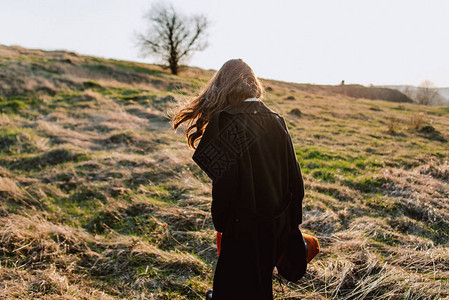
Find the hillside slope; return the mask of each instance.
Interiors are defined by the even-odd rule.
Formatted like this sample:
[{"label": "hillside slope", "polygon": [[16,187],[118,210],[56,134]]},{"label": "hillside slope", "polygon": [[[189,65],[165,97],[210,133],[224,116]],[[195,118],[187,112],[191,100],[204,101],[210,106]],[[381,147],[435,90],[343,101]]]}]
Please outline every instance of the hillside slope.
[{"label": "hillside slope", "polygon": [[[204,292],[211,287],[216,258],[215,235],[210,214],[210,180],[193,162],[182,131],[176,133],[171,129],[168,114],[173,107],[193,94],[209,79],[213,72],[188,67],[177,78],[158,66],[89,57],[61,51],[45,51],[0,46],[0,298],[43,299],[203,299]],[[274,279],[275,299],[438,299],[449,297],[449,142],[449,109],[350,97],[319,86],[263,80],[266,90],[265,103],[284,116],[288,124],[306,183],[303,230],[319,238],[323,250],[309,266],[307,275],[297,285]]]}]

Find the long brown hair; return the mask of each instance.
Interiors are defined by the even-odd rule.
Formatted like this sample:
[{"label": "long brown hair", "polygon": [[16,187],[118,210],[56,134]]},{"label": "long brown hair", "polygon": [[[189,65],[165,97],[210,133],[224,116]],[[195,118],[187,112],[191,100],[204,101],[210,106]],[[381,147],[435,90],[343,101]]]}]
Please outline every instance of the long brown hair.
[{"label": "long brown hair", "polygon": [[215,75],[211,79],[199,95],[195,97],[177,112],[172,119],[172,125],[175,130],[183,123],[187,121],[187,127],[185,133],[188,140],[189,148],[196,149],[195,142],[201,138],[206,127],[211,118],[215,113],[228,107],[238,105],[248,98],[262,98],[263,94],[263,88],[261,83],[255,75],[252,69],[242,59],[231,59],[225,63]]}]

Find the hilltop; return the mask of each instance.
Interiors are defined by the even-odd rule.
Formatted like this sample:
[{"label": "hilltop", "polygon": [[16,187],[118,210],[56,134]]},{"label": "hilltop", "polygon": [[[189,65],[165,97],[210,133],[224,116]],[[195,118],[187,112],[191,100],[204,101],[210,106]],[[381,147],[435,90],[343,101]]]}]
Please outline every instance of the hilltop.
[{"label": "hilltop", "polygon": [[[434,87],[435,91],[437,91],[439,97],[442,97],[439,99],[442,105],[449,106],[449,87]],[[416,86],[406,85],[387,85],[382,87],[386,88],[393,89],[398,91],[412,93],[416,93],[419,89],[420,88]]]},{"label": "hilltop", "polygon": [[[99,58],[63,51],[47,51],[0,46],[0,298],[85,299],[203,299],[204,292],[211,287],[216,254],[215,235],[210,214],[210,180],[193,162],[182,131],[174,132],[170,126],[170,111],[199,90],[215,72],[185,67],[179,76],[174,76],[161,66]],[[449,142],[449,109],[445,107],[426,107],[404,101],[396,102],[372,99],[363,86],[360,94],[349,94],[340,87],[310,85],[263,79],[266,90],[264,102],[286,118],[305,180],[306,192],[302,230],[319,238],[323,250],[309,266],[307,275],[297,284],[283,282],[275,275],[274,284],[276,299],[438,299],[449,297]]]}]

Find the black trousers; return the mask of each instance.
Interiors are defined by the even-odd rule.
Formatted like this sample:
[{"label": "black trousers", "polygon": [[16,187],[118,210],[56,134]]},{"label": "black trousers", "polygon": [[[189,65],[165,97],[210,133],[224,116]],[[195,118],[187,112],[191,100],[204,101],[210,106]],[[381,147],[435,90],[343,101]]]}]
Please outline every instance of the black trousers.
[{"label": "black trousers", "polygon": [[223,299],[228,300],[251,299],[268,300],[273,300],[272,283],[272,275],[275,264],[275,260],[273,256],[273,244],[270,238],[259,237],[255,238],[255,233],[242,233],[238,235],[223,233],[221,245],[221,252],[217,264],[214,276],[213,287],[213,300],[219,300]]}]

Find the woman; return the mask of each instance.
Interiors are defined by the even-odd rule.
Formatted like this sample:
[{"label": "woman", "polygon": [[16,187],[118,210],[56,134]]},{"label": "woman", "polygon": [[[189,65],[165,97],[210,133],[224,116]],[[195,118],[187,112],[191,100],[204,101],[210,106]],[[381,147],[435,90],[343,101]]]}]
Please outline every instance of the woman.
[{"label": "woman", "polygon": [[[194,149],[193,159],[206,173],[212,180],[212,219],[216,230],[222,233],[221,250],[216,267],[213,283],[213,299],[273,299],[272,288],[272,272],[284,248],[289,229],[299,225],[302,220],[302,200],[304,196],[304,187],[300,169],[289,133],[283,118],[269,108],[262,102],[263,88],[250,67],[241,58],[227,61],[210,81],[202,92],[174,116],[172,123],[175,130],[183,123],[187,121],[186,136],[190,147]],[[196,140],[200,140],[196,148]]]}]

